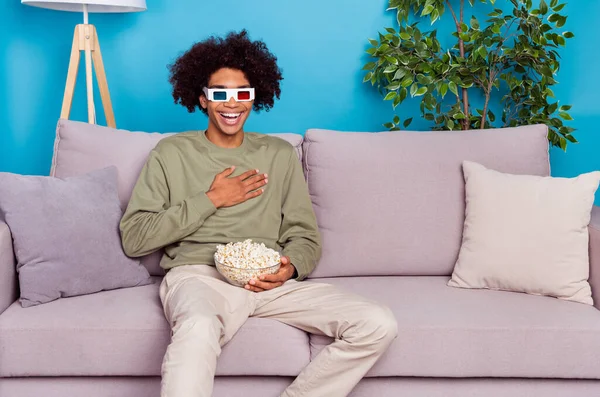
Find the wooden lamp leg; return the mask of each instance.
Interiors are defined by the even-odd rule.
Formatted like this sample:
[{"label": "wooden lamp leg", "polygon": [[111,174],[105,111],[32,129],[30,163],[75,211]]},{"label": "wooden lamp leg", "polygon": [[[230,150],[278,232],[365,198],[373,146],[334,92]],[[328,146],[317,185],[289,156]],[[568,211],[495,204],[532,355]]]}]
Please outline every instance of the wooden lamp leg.
[{"label": "wooden lamp leg", "polygon": [[86,81],[87,100],[88,110],[88,122],[91,124],[95,124],[96,119],[95,116],[95,111],[93,101],[93,87],[92,62],[91,55],[94,44],[94,38],[92,34],[92,30],[89,24],[83,24],[84,40],[85,67]]},{"label": "wooden lamp leg", "polygon": [[68,119],[70,114],[79,66],[80,58],[79,24],[75,28],[73,42],[68,71],[61,112],[61,118]]},{"label": "wooden lamp leg", "polygon": [[98,37],[95,28],[93,30],[95,47],[92,53],[93,61],[103,106],[105,114],[106,122],[109,127],[116,128],[116,124],[109,91],[108,85],[102,58]]},{"label": "wooden lamp leg", "polygon": [[95,125],[95,109],[93,103],[93,87],[92,64],[93,64],[100,91],[103,106],[108,127],[116,128],[116,124],[102,58],[97,34],[94,26],[87,24],[80,24],[75,27],[74,36],[66,83],[61,112],[61,118],[65,119],[69,118],[74,94],[80,59],[80,51],[84,51],[85,56],[86,78],[87,97],[88,107],[88,122]]}]

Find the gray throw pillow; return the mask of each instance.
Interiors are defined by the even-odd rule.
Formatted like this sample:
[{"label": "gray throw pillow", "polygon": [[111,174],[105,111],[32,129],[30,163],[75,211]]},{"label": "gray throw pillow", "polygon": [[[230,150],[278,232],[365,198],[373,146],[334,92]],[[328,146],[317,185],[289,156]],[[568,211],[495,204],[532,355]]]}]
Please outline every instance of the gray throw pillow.
[{"label": "gray throw pillow", "polygon": [[119,222],[122,215],[117,190],[117,169],[113,166],[78,176],[61,179],[52,177],[26,176],[8,173],[0,173],[0,212],[11,231],[17,263],[21,295],[20,300],[22,306],[27,307],[49,302],[62,297],[68,297],[127,287],[146,285],[152,282],[148,272],[139,262],[126,256],[123,251],[119,231]]}]

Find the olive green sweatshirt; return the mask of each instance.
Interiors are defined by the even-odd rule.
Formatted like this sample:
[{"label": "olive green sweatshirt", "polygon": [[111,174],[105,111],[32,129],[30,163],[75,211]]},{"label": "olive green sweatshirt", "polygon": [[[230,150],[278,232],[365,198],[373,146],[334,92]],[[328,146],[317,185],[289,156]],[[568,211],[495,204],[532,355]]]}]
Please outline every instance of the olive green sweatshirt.
[{"label": "olive green sweatshirt", "polygon": [[[181,133],[162,139],[151,152],[134,188],[130,202],[120,224],[124,252],[129,256],[136,257],[145,255],[164,247],[165,251],[160,266],[167,269],[182,265],[214,265],[215,245],[252,239],[288,256],[297,270],[299,280],[305,278],[315,267],[321,253],[320,236],[305,180],[294,147],[283,139],[259,133],[245,133],[243,143],[237,148],[222,148],[209,141],[203,131]],[[231,178],[252,169],[268,174],[268,182],[262,195],[231,207],[216,208],[206,194],[216,175],[232,165],[236,166]]]}]

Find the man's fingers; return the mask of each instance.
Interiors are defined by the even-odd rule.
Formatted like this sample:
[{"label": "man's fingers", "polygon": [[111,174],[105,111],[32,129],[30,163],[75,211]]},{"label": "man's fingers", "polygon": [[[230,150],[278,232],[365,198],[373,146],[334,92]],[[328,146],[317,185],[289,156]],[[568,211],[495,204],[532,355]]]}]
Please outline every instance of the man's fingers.
[{"label": "man's fingers", "polygon": [[283,274],[277,273],[276,274],[262,275],[259,277],[260,281],[275,283],[276,282],[283,282],[284,280]]},{"label": "man's fingers", "polygon": [[232,174],[235,170],[235,166],[230,166],[232,167],[227,168],[218,175],[220,175],[224,177],[227,177]]},{"label": "man's fingers", "polygon": [[264,187],[263,189],[259,189],[254,191],[252,191],[246,194],[245,199],[247,200],[253,198],[254,198],[260,195],[264,192]]},{"label": "man's fingers", "polygon": [[246,187],[246,190],[249,192],[255,190],[264,186],[268,183],[268,180],[266,179],[263,180],[258,182],[256,182]]},{"label": "man's fingers", "polygon": [[257,287],[264,290],[268,290],[281,286],[283,283],[279,281],[275,282],[268,282],[256,280],[251,280],[250,283],[250,287]]},{"label": "man's fingers", "polygon": [[254,286],[247,284],[245,285],[245,289],[246,289],[253,292],[260,292],[264,291],[264,289]]},{"label": "man's fingers", "polygon": [[239,176],[237,177],[242,181],[243,181],[251,176],[258,174],[259,170],[257,169],[252,169],[254,170],[249,170],[243,173]]},{"label": "man's fingers", "polygon": [[250,177],[243,181],[244,186],[248,186],[261,181],[268,179],[268,175],[266,174],[257,174]]}]

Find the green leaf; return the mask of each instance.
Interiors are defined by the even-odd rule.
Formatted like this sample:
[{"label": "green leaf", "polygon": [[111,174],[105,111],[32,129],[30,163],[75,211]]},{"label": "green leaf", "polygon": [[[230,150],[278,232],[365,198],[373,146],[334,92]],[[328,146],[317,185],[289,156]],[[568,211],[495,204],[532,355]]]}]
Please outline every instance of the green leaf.
[{"label": "green leaf", "polygon": [[553,75],[552,71],[548,66],[544,65],[541,68],[540,66],[540,71],[543,75],[551,77]]},{"label": "green leaf", "polygon": [[551,0],[550,7],[552,8],[556,7],[556,4],[557,6],[559,0]]},{"label": "green leaf", "polygon": [[398,68],[397,66],[393,65],[389,65],[384,69],[383,73],[391,73],[395,72]]},{"label": "green leaf", "polygon": [[400,121],[400,119],[398,115],[396,115],[395,117],[394,115],[393,122],[394,124],[398,124]]},{"label": "green leaf", "polygon": [[412,76],[408,76],[402,80],[401,85],[403,87],[409,87],[413,82]]},{"label": "green leaf", "polygon": [[397,92],[393,91],[391,92],[389,92],[384,98],[384,100],[390,100],[394,99],[397,95]]},{"label": "green leaf", "polygon": [[561,16],[556,23],[556,27],[559,28],[565,25],[567,18],[568,17]]},{"label": "green leaf", "polygon": [[559,112],[559,116],[565,120],[573,120],[573,119],[568,113],[564,112]]},{"label": "green leaf", "polygon": [[561,106],[559,110],[562,111],[566,111],[570,110],[572,106],[570,105],[565,105]]},{"label": "green leaf", "polygon": [[563,33],[563,36],[568,39],[573,38],[575,36],[572,32],[568,31],[567,31]]},{"label": "green leaf", "polygon": [[541,14],[544,15],[548,12],[548,7],[546,2],[544,1],[546,0],[540,0],[539,9]]},{"label": "green leaf", "polygon": [[403,87],[400,91],[399,94],[400,102],[402,102],[407,96],[408,92],[407,88]]},{"label": "green leaf", "polygon": [[431,83],[433,79],[431,76],[425,76],[421,74],[420,74],[418,75],[417,76],[417,80],[420,84],[425,85],[427,85]]},{"label": "green leaf", "polygon": [[564,37],[562,36],[557,36],[557,43],[560,45],[564,46],[566,45],[566,41]]},{"label": "green leaf", "polygon": [[401,102],[401,100],[399,96],[396,96],[396,98],[394,98],[393,103],[393,108],[395,109]]},{"label": "green leaf", "polygon": [[458,96],[458,89],[456,83],[455,83],[451,81],[451,82],[448,83],[448,86],[451,92]]},{"label": "green leaf", "polygon": [[405,76],[407,72],[406,69],[402,68],[399,68],[396,72],[393,77],[393,80],[400,80]]},{"label": "green leaf", "polygon": [[498,34],[500,34],[501,29],[499,25],[498,26],[497,24],[492,26],[492,32]]},{"label": "green leaf", "polygon": [[481,58],[485,60],[487,56],[487,51],[485,47],[484,46],[480,46],[477,50],[477,52]]},{"label": "green leaf", "polygon": [[433,5],[430,4],[425,7],[420,15],[421,16],[429,15],[435,9]]},{"label": "green leaf", "polygon": [[405,128],[409,126],[411,123],[413,119],[412,117],[407,119],[403,122],[403,125]]},{"label": "green leaf", "polygon": [[421,87],[415,92],[414,96],[421,96],[425,94],[428,90],[427,87]]},{"label": "green leaf", "polygon": [[443,83],[440,88],[440,93],[442,96],[442,98],[444,98],[448,90],[448,85],[447,83]]},{"label": "green leaf", "polygon": [[566,137],[565,138],[569,141],[573,143],[578,143],[578,142],[576,138],[569,134],[564,136]]},{"label": "green leaf", "polygon": [[557,6],[551,8],[554,12],[558,12],[562,10],[566,5],[566,3],[564,3]]},{"label": "green leaf", "polygon": [[478,21],[475,16],[472,16],[471,20],[470,21],[471,25],[473,29],[478,30],[480,29],[480,25]]},{"label": "green leaf", "polygon": [[371,72],[370,72],[366,74],[363,80],[363,84],[364,83],[370,80],[373,75]]},{"label": "green leaf", "polygon": [[559,136],[559,147],[564,151],[566,151],[567,146],[567,142],[565,138],[561,136]]},{"label": "green leaf", "polygon": [[448,129],[453,130],[455,124],[452,119],[447,119],[446,126],[447,124]]},{"label": "green leaf", "polygon": [[400,37],[404,40],[408,40],[412,37],[408,34],[409,33],[404,32],[400,33]]},{"label": "green leaf", "polygon": [[417,84],[413,84],[410,89],[410,93],[413,98],[418,89],[418,85]]},{"label": "green leaf", "polygon": [[461,112],[454,113],[452,117],[456,120],[460,120],[465,119],[465,115]]},{"label": "green leaf", "polygon": [[374,62],[370,62],[366,64],[365,64],[362,69],[363,70],[369,70],[373,69],[376,65],[376,63]]},{"label": "green leaf", "polygon": [[371,39],[369,38],[368,40],[372,46],[376,47],[380,44],[379,43],[377,40]]},{"label": "green leaf", "polygon": [[390,129],[394,127],[394,124],[390,122],[386,123],[385,123],[382,125],[386,128]]}]

